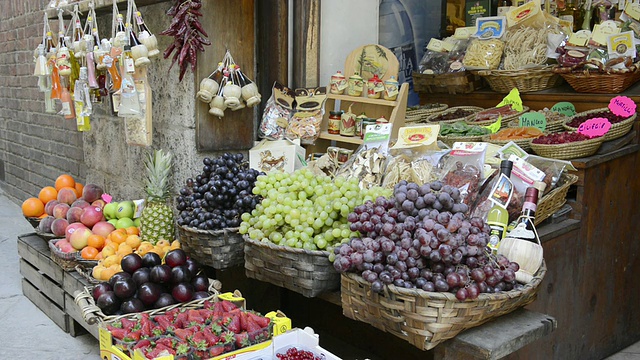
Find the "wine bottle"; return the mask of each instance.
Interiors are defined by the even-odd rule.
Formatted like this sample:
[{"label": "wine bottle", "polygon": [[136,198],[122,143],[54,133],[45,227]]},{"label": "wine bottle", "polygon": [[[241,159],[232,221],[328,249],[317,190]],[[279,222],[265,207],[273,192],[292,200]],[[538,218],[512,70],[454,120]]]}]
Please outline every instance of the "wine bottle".
[{"label": "wine bottle", "polygon": [[501,173],[496,183],[490,192],[489,199],[494,203],[487,215],[487,222],[491,229],[489,242],[488,246],[493,252],[497,251],[500,242],[504,237],[506,233],[509,220],[509,215],[506,209],[510,201],[512,195],[513,185],[510,180],[511,171],[514,163],[508,160],[502,160],[500,167]]},{"label": "wine bottle", "polygon": [[534,187],[528,187],[525,194],[525,198],[521,214],[516,221],[515,227],[509,232],[508,237],[539,243],[537,232],[535,226],[535,214],[537,206],[539,190]]}]

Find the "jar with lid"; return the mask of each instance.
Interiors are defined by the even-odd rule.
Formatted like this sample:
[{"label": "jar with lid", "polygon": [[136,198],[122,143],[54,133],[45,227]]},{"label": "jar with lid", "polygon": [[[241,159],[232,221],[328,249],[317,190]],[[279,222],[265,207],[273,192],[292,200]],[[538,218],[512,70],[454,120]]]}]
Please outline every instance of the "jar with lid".
[{"label": "jar with lid", "polygon": [[339,130],[340,135],[345,136],[355,136],[355,130],[356,118],[355,114],[349,111],[341,115],[340,132]]},{"label": "jar with lid", "polygon": [[379,78],[377,74],[374,74],[373,77],[368,80],[367,87],[367,97],[370,98],[376,99],[380,98],[381,93],[384,91],[384,86],[383,81]]},{"label": "jar with lid", "polygon": [[360,135],[361,139],[364,139],[365,133],[366,135],[367,126],[371,125],[375,125],[376,123],[375,119],[366,118],[368,119],[363,119],[362,122],[361,134]]},{"label": "jar with lid", "polygon": [[345,76],[340,72],[342,71],[337,71],[337,73],[331,76],[330,81],[330,93],[334,94],[339,95],[343,94],[345,89],[347,88],[347,82]]},{"label": "jar with lid", "polygon": [[381,116],[381,117],[375,120],[375,124],[384,124],[389,123],[389,120],[387,119],[383,116]]},{"label": "jar with lid", "polygon": [[391,76],[389,79],[384,82],[384,87],[383,98],[386,100],[395,101],[399,92],[399,84],[395,77]]},{"label": "jar with lid", "polygon": [[355,136],[362,137],[363,121],[367,119],[367,117],[365,113],[364,112],[356,117],[356,121]]},{"label": "jar with lid", "polygon": [[358,74],[357,73],[351,76],[350,76],[348,80],[347,95],[352,96],[360,97],[362,94],[364,86],[364,81],[362,77]]},{"label": "jar with lid", "polygon": [[328,127],[327,129],[329,134],[333,134],[335,135],[340,134],[341,119],[342,111],[330,111],[330,114],[328,120]]}]

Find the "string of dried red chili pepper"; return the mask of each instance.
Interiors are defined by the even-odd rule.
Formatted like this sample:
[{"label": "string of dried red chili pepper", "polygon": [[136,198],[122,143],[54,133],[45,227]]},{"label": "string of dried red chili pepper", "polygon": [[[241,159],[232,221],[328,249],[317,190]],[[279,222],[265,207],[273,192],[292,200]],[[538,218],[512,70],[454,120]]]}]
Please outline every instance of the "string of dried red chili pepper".
[{"label": "string of dried red chili pepper", "polygon": [[204,15],[198,10],[203,6],[201,0],[175,0],[173,6],[167,11],[167,15],[173,17],[171,23],[168,28],[159,34],[174,37],[174,42],[166,48],[163,54],[165,59],[169,58],[173,52],[172,62],[170,68],[170,70],[177,61],[180,69],[179,80],[182,80],[189,65],[194,73],[197,65],[197,52],[200,51],[204,52],[204,46],[212,45],[198,18]]}]

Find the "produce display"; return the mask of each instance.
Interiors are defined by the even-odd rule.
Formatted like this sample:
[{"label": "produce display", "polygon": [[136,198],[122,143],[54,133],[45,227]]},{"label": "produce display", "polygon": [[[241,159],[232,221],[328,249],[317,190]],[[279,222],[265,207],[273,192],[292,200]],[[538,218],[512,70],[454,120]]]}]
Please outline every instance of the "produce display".
[{"label": "produce display", "polygon": [[581,141],[587,140],[591,139],[591,138],[583,134],[576,132],[565,131],[565,132],[554,133],[546,135],[541,136],[531,141],[536,144],[545,144],[549,145],[556,144],[562,144]]},{"label": "produce display", "polygon": [[316,175],[304,167],[291,174],[279,172],[271,172],[266,175],[258,176],[253,193],[264,198],[253,211],[242,214],[242,222],[239,229],[241,234],[247,234],[252,240],[269,241],[279,245],[301,248],[308,250],[330,250],[342,241],[356,235],[355,230],[350,230],[347,217],[357,205],[381,195],[390,194],[390,190],[376,186],[369,189],[360,189],[356,178],[345,179],[339,176],[333,180],[328,176]]},{"label": "produce display", "polygon": [[160,150],[156,150],[149,153],[145,161],[145,191],[147,195],[146,203],[142,213],[140,224],[140,234],[142,239],[155,244],[162,239],[173,239],[174,235],[174,224],[173,209],[166,203],[170,197],[170,183],[169,179],[171,172],[172,154]]},{"label": "produce display", "polygon": [[252,192],[257,178],[261,173],[254,169],[250,169],[242,154],[234,154],[226,153],[216,159],[204,158],[202,173],[186,180],[186,186],[180,190],[180,194],[176,199],[176,208],[180,213],[177,221],[178,225],[191,227],[206,230],[214,230],[239,227],[241,221],[240,215],[246,212],[251,212],[260,201],[260,196]]},{"label": "produce display", "polygon": [[475,125],[470,125],[463,121],[459,121],[451,124],[445,123],[441,124],[440,129],[440,136],[479,136],[489,134],[490,130],[484,127]]},{"label": "produce display", "polygon": [[315,355],[312,351],[301,349],[295,347],[291,347],[284,352],[280,352],[276,353],[276,358],[279,360],[321,360],[322,357]]},{"label": "produce display", "polygon": [[200,266],[195,260],[189,259],[184,251],[180,249],[170,250],[162,259],[157,253],[149,252],[142,256],[132,252],[122,257],[121,265],[122,271],[116,273],[107,280],[98,284],[92,289],[92,295],[98,307],[107,315],[118,315],[145,311],[151,309],[155,309],[200,298],[208,297],[209,280],[205,275],[200,273]]},{"label": "produce display", "polygon": [[123,318],[106,325],[117,345],[128,351],[129,355],[133,358],[133,351],[140,350],[147,360],[166,355],[173,355],[175,359],[206,359],[263,342],[271,338],[271,319],[263,316],[258,313],[241,309],[232,302],[225,300],[214,302],[205,300],[201,309],[182,309],[176,308],[169,310],[162,314],[151,316],[145,313],[137,315],[135,319]]},{"label": "produce display", "polygon": [[519,113],[519,111],[512,108],[512,105],[509,104],[504,106],[487,109],[481,111],[476,114],[475,119],[470,121],[478,121],[497,120],[501,115],[503,119],[507,117],[515,115]]},{"label": "produce display", "polygon": [[507,141],[511,140],[524,139],[535,138],[540,136],[544,133],[537,128],[533,127],[518,127],[516,128],[506,128],[501,130],[496,133],[489,136],[490,140],[494,140]]},{"label": "produce display", "polygon": [[332,259],[336,270],[340,272],[356,272],[371,284],[371,289],[376,292],[383,292],[385,287],[390,285],[427,291],[450,292],[455,294],[458,300],[475,299],[481,293],[491,293],[516,289],[522,286],[515,281],[515,273],[519,268],[518,264],[510,261],[502,256],[494,257],[486,247],[489,239],[490,227],[480,218],[466,218],[468,207],[460,201],[459,189],[436,182],[420,185],[413,183],[401,182],[395,187],[393,197],[380,197],[357,207],[347,216],[352,228],[361,235],[350,238],[349,242],[336,247]]},{"label": "produce display", "polygon": [[476,111],[468,109],[462,109],[458,108],[450,111],[446,111],[433,117],[428,121],[435,122],[447,120],[451,120],[465,118],[470,115],[474,114]]},{"label": "produce display", "polygon": [[584,115],[579,115],[572,118],[566,125],[573,128],[577,128],[584,122],[591,119],[596,118],[604,118],[608,119],[611,124],[618,123],[628,119],[628,117],[623,117],[615,114],[610,111],[606,110],[604,111],[594,112]]}]

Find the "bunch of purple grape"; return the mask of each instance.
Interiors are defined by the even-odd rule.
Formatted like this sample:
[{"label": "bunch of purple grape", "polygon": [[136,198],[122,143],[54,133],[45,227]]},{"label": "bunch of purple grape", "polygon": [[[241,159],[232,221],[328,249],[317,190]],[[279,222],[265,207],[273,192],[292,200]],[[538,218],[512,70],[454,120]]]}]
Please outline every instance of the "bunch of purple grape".
[{"label": "bunch of purple grape", "polygon": [[351,238],[349,242],[334,248],[334,267],[339,272],[356,272],[371,284],[373,292],[382,292],[386,284],[407,288],[418,288],[426,291],[453,292],[459,300],[474,299],[481,293],[491,293],[516,289],[522,286],[515,281],[515,273],[520,266],[501,255],[493,256],[487,246],[490,228],[481,218],[466,218],[468,207],[460,201],[460,193],[457,188],[445,185],[438,181],[422,185],[402,181],[395,186],[393,198],[378,197],[375,202],[369,201],[357,207],[348,216],[351,230],[360,232],[361,238]]}]

